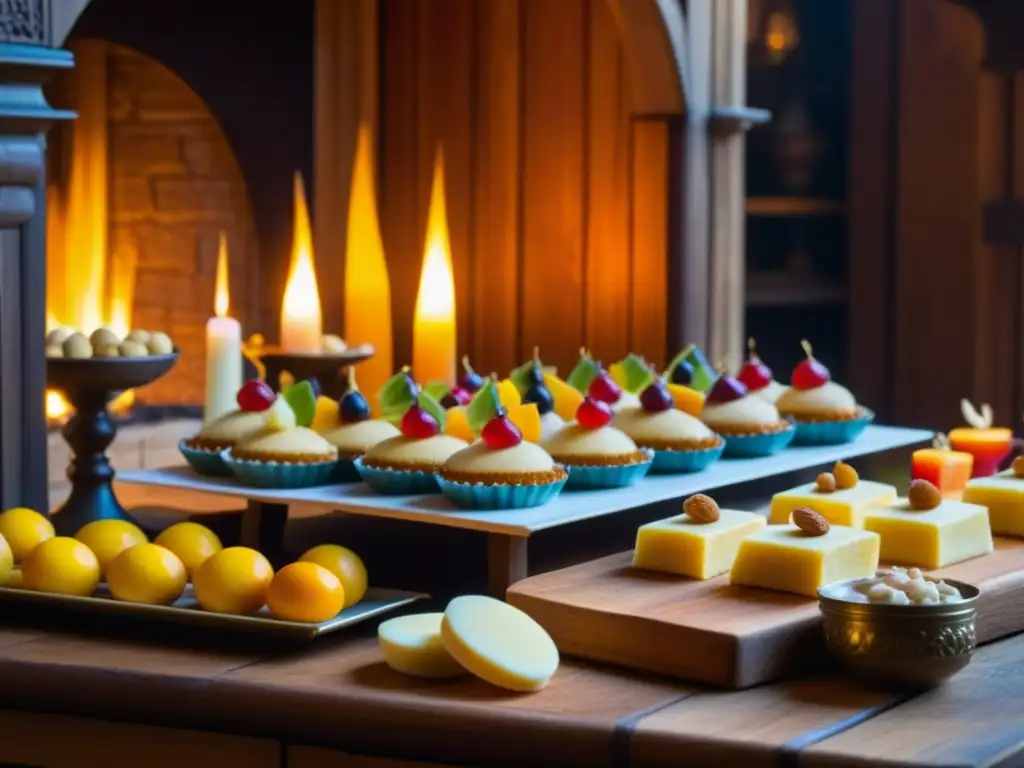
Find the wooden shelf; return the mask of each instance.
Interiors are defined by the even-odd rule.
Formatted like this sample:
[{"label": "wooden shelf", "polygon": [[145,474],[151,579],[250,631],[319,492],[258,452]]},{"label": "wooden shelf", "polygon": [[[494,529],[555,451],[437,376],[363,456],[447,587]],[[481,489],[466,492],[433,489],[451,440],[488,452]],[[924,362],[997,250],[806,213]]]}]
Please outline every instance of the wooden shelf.
[{"label": "wooden shelf", "polygon": [[782,197],[749,197],[746,202],[746,211],[749,215],[787,217],[810,216],[835,216],[844,214],[846,209],[844,201],[830,198]]},{"label": "wooden shelf", "polygon": [[845,286],[810,275],[796,275],[784,272],[748,273],[746,289],[746,307],[753,308],[799,306],[838,306],[846,303],[847,298]]}]

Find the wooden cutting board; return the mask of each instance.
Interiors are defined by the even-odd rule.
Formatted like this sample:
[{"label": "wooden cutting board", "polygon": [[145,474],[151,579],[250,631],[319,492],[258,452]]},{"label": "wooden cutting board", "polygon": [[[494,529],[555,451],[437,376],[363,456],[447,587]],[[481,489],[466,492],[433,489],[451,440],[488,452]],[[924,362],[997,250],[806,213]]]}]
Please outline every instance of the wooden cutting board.
[{"label": "wooden cutting board", "polygon": [[[745,688],[814,669],[825,660],[818,605],[815,599],[728,584],[728,576],[702,581],[632,569],[632,551],[521,580],[508,590],[507,601],[525,611],[546,628],[564,654],[731,688]],[[978,606],[979,642],[987,642],[1024,629],[1024,540],[997,539],[994,553],[937,571],[934,575],[974,584],[983,591]]]}]

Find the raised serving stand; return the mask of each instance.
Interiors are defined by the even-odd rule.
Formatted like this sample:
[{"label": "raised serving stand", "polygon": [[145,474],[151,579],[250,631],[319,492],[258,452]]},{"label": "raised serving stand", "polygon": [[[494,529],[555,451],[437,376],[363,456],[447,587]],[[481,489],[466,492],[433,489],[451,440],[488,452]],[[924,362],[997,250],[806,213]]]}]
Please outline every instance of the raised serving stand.
[{"label": "raised serving stand", "polygon": [[342,372],[350,366],[369,359],[374,355],[373,349],[351,349],[336,353],[308,354],[287,353],[276,349],[267,349],[258,355],[260,362],[264,367],[266,380],[274,390],[278,391],[282,373],[288,372],[296,381],[308,379],[316,379],[320,386],[321,394],[338,400],[343,396],[347,388],[347,382]]},{"label": "raised serving stand", "polygon": [[242,519],[243,540],[247,545],[274,552],[279,547],[289,504],[375,517],[396,519],[479,531],[488,534],[488,582],[491,593],[502,597],[509,586],[527,576],[527,540],[535,532],[713,490],[812,468],[845,459],[888,451],[931,441],[933,432],[895,427],[869,426],[854,443],[836,446],[792,447],[773,457],[750,459],[723,459],[702,472],[686,475],[651,475],[633,487],[615,490],[564,492],[546,506],[530,509],[499,511],[468,511],[455,508],[442,495],[388,496],[376,494],[363,483],[324,486],[306,489],[270,490],[242,486],[232,480],[199,477],[186,467],[136,471],[117,476],[121,483],[155,486],[248,499],[249,505]]},{"label": "raised serving stand", "polygon": [[[549,632],[563,654],[730,688],[745,688],[813,670],[826,660],[818,600],[767,590],[729,585],[727,575],[704,581],[632,569],[632,550],[525,579],[509,588],[506,600],[535,618]],[[994,553],[932,572],[935,576],[969,583],[981,588],[977,620],[978,642],[987,642],[1024,630],[1024,613],[1019,609],[1024,596],[1024,540],[996,539]]]}]

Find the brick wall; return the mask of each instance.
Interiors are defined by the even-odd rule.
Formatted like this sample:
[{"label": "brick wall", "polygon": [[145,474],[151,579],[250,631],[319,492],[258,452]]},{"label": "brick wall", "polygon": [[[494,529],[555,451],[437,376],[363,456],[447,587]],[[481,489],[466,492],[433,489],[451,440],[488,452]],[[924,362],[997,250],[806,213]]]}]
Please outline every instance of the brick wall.
[{"label": "brick wall", "polygon": [[204,396],[206,320],[212,315],[218,232],[227,232],[230,256],[231,314],[245,323],[247,311],[257,306],[256,244],[246,186],[230,147],[217,122],[200,98],[176,75],[158,63],[132,51],[111,45],[107,61],[110,182],[110,253],[134,253],[137,260],[133,316],[133,327],[168,332],[182,350],[182,357],[172,373],[137,394],[141,402],[201,404]]}]

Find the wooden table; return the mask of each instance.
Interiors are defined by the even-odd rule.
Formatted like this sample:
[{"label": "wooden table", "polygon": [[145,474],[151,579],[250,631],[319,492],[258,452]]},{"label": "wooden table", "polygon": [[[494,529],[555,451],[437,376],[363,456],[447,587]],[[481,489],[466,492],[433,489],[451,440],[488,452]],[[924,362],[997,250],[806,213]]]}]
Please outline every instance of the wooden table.
[{"label": "wooden table", "polygon": [[384,667],[372,634],[329,639],[293,653],[198,649],[159,644],[152,640],[118,640],[9,627],[0,630],[0,763],[57,768],[140,766],[167,768],[243,765],[249,768],[389,768],[440,765],[575,766],[796,766],[818,768],[1021,765],[1024,760],[1024,722],[1019,713],[1024,680],[1024,636],[981,648],[970,666],[946,686],[916,697],[874,692],[836,674],[777,684],[742,692],[719,692],[566,660],[548,688],[533,695],[507,694],[473,679],[433,683],[407,678]]}]

